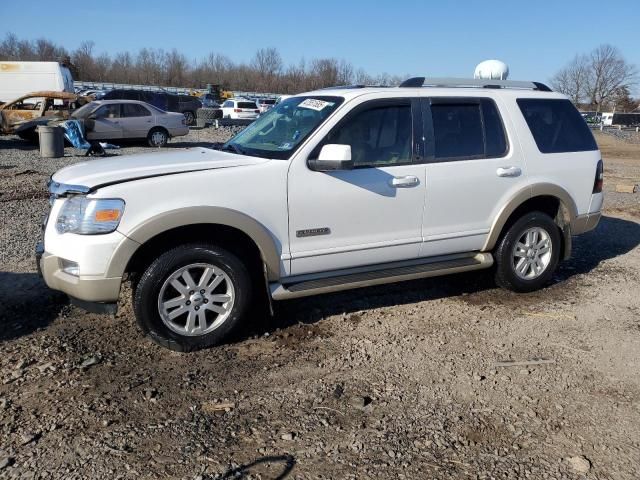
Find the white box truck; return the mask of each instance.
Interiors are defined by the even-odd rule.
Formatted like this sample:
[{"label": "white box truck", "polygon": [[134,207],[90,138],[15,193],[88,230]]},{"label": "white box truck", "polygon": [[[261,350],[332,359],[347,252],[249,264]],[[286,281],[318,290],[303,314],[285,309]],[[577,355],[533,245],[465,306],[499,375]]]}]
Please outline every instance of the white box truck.
[{"label": "white box truck", "polygon": [[42,91],[64,91],[72,93],[74,92],[73,78],[69,68],[57,62],[36,62],[2,61],[0,64],[0,102],[7,102],[31,92]]}]

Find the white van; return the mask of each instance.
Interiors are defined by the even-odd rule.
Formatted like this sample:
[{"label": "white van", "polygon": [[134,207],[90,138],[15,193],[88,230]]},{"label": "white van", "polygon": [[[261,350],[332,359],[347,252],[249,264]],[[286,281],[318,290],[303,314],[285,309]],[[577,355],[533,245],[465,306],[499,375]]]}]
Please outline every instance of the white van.
[{"label": "white van", "polygon": [[31,92],[42,91],[64,91],[74,93],[74,87],[72,75],[69,68],[57,62],[32,62],[4,61],[0,63],[0,102],[7,102]]}]

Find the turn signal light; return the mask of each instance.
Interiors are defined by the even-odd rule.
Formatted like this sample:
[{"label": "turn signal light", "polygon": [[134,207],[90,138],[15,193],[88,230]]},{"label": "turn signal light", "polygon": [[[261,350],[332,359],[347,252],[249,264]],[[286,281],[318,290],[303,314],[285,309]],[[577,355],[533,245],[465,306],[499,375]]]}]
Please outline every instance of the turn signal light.
[{"label": "turn signal light", "polygon": [[95,222],[114,222],[118,220],[120,216],[120,211],[116,209],[109,209],[105,210],[99,210],[95,212]]}]

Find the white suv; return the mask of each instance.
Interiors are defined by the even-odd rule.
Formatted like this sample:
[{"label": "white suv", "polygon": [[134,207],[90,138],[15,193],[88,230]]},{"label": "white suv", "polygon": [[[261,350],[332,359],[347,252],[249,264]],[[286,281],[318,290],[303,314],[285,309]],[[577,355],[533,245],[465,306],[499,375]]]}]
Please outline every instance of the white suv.
[{"label": "white suv", "polygon": [[294,96],[275,106],[217,151],[203,148],[91,161],[70,166],[55,173],[50,183],[52,205],[38,261],[47,284],[70,295],[74,303],[93,311],[114,311],[124,277],[133,279],[135,312],[140,327],[156,341],[172,349],[187,351],[219,343],[245,324],[249,308],[266,293],[269,301],[492,267],[497,284],[520,293],[538,289],[550,281],[557,264],[571,254],[571,237],[596,227],[603,201],[601,156],[590,130],[570,101],[540,83],[412,78],[396,88],[359,87],[327,89]]},{"label": "white suv", "polygon": [[252,120],[258,117],[260,113],[260,110],[255,101],[244,99],[230,99],[225,101],[221,107],[223,118],[230,119],[247,119]]}]

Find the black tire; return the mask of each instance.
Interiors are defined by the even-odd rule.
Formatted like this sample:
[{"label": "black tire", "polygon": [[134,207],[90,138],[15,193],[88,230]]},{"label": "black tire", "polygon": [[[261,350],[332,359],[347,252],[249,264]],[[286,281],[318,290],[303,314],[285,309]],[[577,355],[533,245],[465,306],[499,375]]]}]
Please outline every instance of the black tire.
[{"label": "black tire", "polygon": [[[134,292],[133,305],[137,321],[142,331],[158,344],[175,351],[186,352],[214,346],[229,340],[243,322],[251,304],[253,294],[251,278],[248,269],[238,257],[226,250],[211,244],[198,243],[178,246],[161,255],[149,265],[136,284]],[[230,280],[233,290],[233,301],[226,318],[214,330],[191,336],[174,331],[181,326],[170,328],[160,315],[159,297],[167,280],[182,268],[195,264],[211,265],[225,273],[226,277],[219,285],[228,289],[226,282]],[[164,299],[174,297],[173,288],[166,285]],[[193,300],[190,306],[182,305],[175,307],[180,308],[199,309],[195,306],[199,301]],[[184,316],[186,326],[186,316],[180,315],[175,321],[179,323]],[[209,312],[209,320],[216,314]],[[208,308],[203,306],[202,313]]]},{"label": "black tire", "polygon": [[202,118],[211,121],[218,117],[221,112],[219,109],[209,108],[204,107],[197,110],[197,118]]},{"label": "black tire", "polygon": [[156,127],[150,130],[147,137],[148,146],[160,148],[167,145],[169,138],[169,134],[164,128]]},{"label": "black tire", "polygon": [[195,122],[196,117],[193,111],[184,111],[183,114],[185,118],[186,122],[186,125],[189,126],[193,125]]},{"label": "black tire", "polygon": [[[503,288],[517,292],[529,292],[537,290],[543,287],[551,280],[559,260],[562,240],[559,228],[547,214],[538,211],[534,211],[524,215],[508,228],[500,240],[494,252],[495,265],[495,278],[496,284]],[[544,246],[519,249],[517,253],[522,257],[515,263],[516,245],[530,229],[542,229],[537,231],[539,240],[536,245],[541,245],[544,240],[550,244],[550,255],[547,254]],[[541,272],[536,272],[536,252],[541,252],[543,258],[540,259]],[[518,274],[515,269],[519,264],[524,270],[523,274]],[[523,278],[523,275],[531,275],[531,278]],[[542,232],[546,232],[547,238],[545,238]],[[526,262],[534,262],[527,266]]]}]

